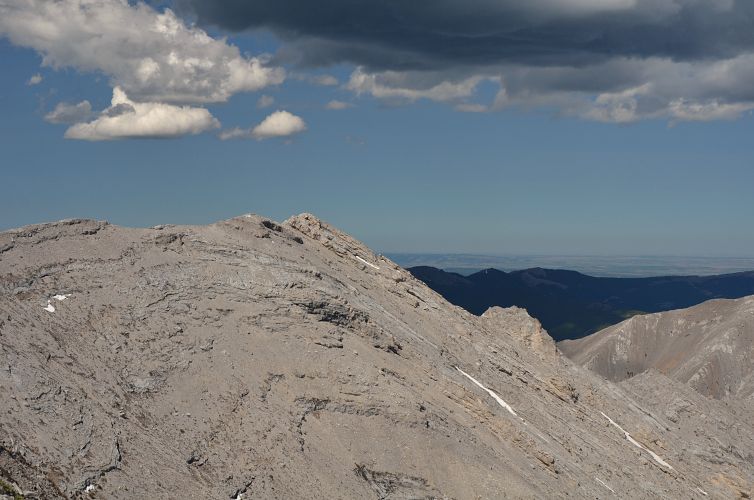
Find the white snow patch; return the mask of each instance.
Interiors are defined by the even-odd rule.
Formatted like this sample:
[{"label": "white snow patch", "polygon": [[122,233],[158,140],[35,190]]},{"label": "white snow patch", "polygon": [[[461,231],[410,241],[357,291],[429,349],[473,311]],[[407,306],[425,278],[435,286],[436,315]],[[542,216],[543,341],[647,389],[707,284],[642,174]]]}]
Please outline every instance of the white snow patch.
[{"label": "white snow patch", "polygon": [[85,492],[90,492],[94,490],[95,488],[96,487],[92,484],[90,484],[85,488]]},{"label": "white snow patch", "polygon": [[48,305],[44,307],[44,310],[49,311],[47,312],[53,313],[57,310],[56,309],[52,304],[50,300],[48,300],[47,304]]},{"label": "white snow patch", "polygon": [[58,295],[54,295],[53,298],[59,301],[61,301],[66,300],[69,296],[70,298],[70,294],[66,295],[67,294],[56,294]]},{"label": "white snow patch", "polygon": [[375,269],[379,270],[380,268],[377,266],[369,262],[357,255],[352,256],[357,260]]},{"label": "white snow patch", "polygon": [[631,435],[604,413],[600,412],[611,424],[624,433],[625,438],[632,444],[637,447],[645,451],[650,454],[655,461],[661,465],[671,470],[675,470],[672,466],[665,461],[659,456],[635,440]]},{"label": "white snow patch", "polygon": [[704,496],[708,496],[708,493],[701,488],[699,487],[697,487],[697,491],[704,495]]},{"label": "white snow patch", "polygon": [[487,388],[478,381],[468,374],[456,366],[455,368],[475,384],[486,392],[497,401],[498,404],[505,409],[514,416],[518,416],[509,404],[507,403],[501,398],[493,391]]},{"label": "white snow patch", "polygon": [[615,494],[615,491],[613,489],[600,479],[599,478],[595,478],[595,479],[598,483],[602,485],[614,494]]}]

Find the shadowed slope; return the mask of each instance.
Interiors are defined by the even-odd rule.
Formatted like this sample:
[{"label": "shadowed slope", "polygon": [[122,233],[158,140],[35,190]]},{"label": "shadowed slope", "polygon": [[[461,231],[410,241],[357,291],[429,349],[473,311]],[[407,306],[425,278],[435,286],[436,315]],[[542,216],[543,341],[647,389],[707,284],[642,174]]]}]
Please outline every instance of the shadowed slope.
[{"label": "shadowed slope", "polygon": [[537,318],[556,340],[579,338],[621,321],[638,313],[655,312],[692,306],[713,298],[738,298],[754,293],[754,272],[749,272],[712,276],[676,276],[645,278],[598,278],[571,271],[536,268],[507,273],[492,268],[466,277],[429,267],[414,267],[408,271],[453,303],[475,314],[481,314],[491,306],[516,306],[524,308],[533,316]]}]

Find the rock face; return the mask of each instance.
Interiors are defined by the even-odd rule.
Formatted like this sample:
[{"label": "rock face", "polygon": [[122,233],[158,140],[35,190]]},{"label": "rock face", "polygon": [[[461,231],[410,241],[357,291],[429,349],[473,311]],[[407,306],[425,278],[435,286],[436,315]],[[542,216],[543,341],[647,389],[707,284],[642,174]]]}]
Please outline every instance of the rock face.
[{"label": "rock face", "polygon": [[244,216],[202,227],[176,225],[134,230],[82,219],[0,232],[0,386],[0,475],[28,496],[118,498],[458,498],[720,498],[752,494],[754,454],[748,408],[728,407],[690,391],[679,396],[671,382],[649,389],[614,385],[551,351],[541,328],[522,311],[493,311],[480,318],[450,304],[398,266],[309,214],[279,224],[257,216]]},{"label": "rock face", "polygon": [[750,399],[754,393],[754,296],[733,300],[712,300],[691,308],[635,317],[582,339],[558,343],[560,349],[573,360],[613,381],[621,381],[650,369],[654,369],[681,383],[688,384],[704,395],[719,399]]}]

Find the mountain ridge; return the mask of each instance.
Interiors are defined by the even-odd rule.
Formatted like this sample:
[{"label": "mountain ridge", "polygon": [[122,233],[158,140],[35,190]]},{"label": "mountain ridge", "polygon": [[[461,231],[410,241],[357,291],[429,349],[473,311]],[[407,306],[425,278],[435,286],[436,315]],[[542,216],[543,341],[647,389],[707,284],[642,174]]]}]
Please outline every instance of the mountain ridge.
[{"label": "mountain ridge", "polygon": [[0,473],[6,482],[48,498],[133,497],[198,498],[564,498],[568,497],[683,498],[752,494],[754,466],[746,457],[754,439],[740,424],[747,418],[695,393],[684,397],[685,408],[694,415],[716,410],[717,425],[677,426],[666,415],[667,389],[657,401],[606,381],[550,349],[542,326],[522,310],[494,310],[482,318],[451,304],[406,271],[320,219],[304,213],[281,223],[251,214],[203,226],[160,226],[140,230],[80,219],[0,233],[0,290],[0,445]]},{"label": "mountain ridge", "polygon": [[739,299],[718,299],[705,302],[694,307],[635,317],[579,340],[562,341],[558,345],[560,350],[576,362],[615,382],[620,382],[651,369],[657,370],[670,378],[689,385],[705,395],[718,399],[735,399],[750,398],[754,393],[754,364],[751,360],[754,353],[754,295]]}]

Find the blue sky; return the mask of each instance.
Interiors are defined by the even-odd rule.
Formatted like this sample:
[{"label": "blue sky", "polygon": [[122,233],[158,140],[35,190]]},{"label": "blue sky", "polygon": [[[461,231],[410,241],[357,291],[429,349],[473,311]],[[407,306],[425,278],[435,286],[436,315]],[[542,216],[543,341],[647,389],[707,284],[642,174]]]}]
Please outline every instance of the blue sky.
[{"label": "blue sky", "polygon": [[[754,119],[745,101],[716,100],[715,116],[689,116],[678,111],[677,100],[641,115],[642,101],[628,115],[604,112],[603,93],[579,89],[580,96],[592,94],[590,107],[575,109],[562,90],[542,92],[546,98],[494,108],[502,84],[492,79],[473,83],[473,92],[447,96],[428,93],[437,83],[411,85],[413,75],[399,81],[401,90],[386,97],[373,89],[357,89],[351,84],[360,62],[337,61],[297,64],[281,56],[292,43],[285,35],[227,30],[206,26],[212,36],[227,36],[226,46],[238,47],[243,57],[264,52],[276,55],[268,64],[285,69],[285,79],[254,90],[234,90],[223,100],[172,99],[173,94],[140,86],[112,70],[88,67],[82,59],[41,64],[46,48],[14,31],[0,39],[0,174],[0,229],[72,217],[96,218],[134,227],[167,223],[207,223],[252,211],[280,220],[300,212],[312,212],[383,252],[462,252],[495,254],[668,255],[754,256],[754,165]],[[89,101],[92,112],[81,123],[104,120],[117,84],[129,91],[128,112],[138,116],[141,103],[165,103],[169,112],[181,105],[208,111],[189,133],[168,130],[169,139],[88,136],[83,140],[63,137],[73,124],[48,123],[57,104]],[[304,122],[305,130],[287,121],[272,134],[254,128],[279,109]],[[433,77],[461,83],[472,73],[455,76],[456,68],[432,69]],[[220,140],[217,135],[237,127],[243,130],[243,139]],[[337,85],[319,85],[312,80],[327,74],[336,79]],[[257,102],[263,94],[274,98],[274,105],[259,109]],[[458,105],[474,103],[484,112],[461,112]],[[325,109],[333,99],[350,105],[344,110]],[[709,100],[684,110],[709,110]],[[30,77],[40,74],[41,82],[29,86]],[[623,91],[610,90],[611,100]],[[617,110],[627,110],[623,100]]]}]

